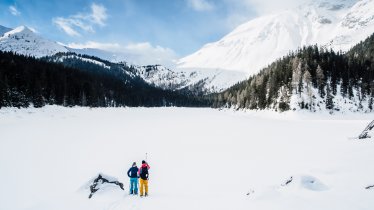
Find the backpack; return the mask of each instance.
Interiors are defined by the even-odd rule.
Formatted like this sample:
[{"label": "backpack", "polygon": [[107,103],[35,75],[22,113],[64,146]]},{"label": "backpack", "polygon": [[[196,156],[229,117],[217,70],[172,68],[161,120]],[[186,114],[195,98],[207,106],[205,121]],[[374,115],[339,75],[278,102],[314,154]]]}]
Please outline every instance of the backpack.
[{"label": "backpack", "polygon": [[148,180],[149,173],[148,172],[148,167],[142,167],[141,169],[140,178],[142,178],[144,180]]}]

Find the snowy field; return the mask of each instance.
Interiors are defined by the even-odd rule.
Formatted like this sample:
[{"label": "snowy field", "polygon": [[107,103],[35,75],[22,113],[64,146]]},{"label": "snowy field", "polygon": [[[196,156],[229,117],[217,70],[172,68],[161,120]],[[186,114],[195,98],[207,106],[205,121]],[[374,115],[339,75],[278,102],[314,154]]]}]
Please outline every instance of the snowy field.
[{"label": "snowy field", "polygon": [[[374,114],[340,115],[310,114],[304,113],[238,112],[207,109],[175,108],[125,108],[113,109],[65,108],[52,106],[39,109],[0,109],[0,210],[187,210],[239,210],[243,209],[292,210],[374,210],[374,188],[364,189],[374,183],[374,140],[354,140],[373,118]],[[147,151],[150,167],[150,197],[141,198],[128,195],[128,179],[126,173],[132,162],[137,160],[138,166]],[[108,188],[88,199],[89,192],[85,187],[90,180],[96,177],[100,172],[116,178],[125,184],[125,191],[115,188]]]}]

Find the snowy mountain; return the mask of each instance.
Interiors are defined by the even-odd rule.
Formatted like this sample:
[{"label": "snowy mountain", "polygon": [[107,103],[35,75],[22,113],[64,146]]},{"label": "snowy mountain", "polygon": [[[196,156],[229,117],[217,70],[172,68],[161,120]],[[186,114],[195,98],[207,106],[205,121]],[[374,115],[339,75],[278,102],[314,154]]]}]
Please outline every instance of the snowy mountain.
[{"label": "snowy mountain", "polygon": [[78,54],[82,54],[99,57],[106,60],[113,62],[120,62],[125,58],[117,56],[115,53],[99,49],[89,48],[77,49],[79,48],[71,48],[50,40],[38,35],[29,28],[25,26],[21,26],[14,29],[8,28],[0,25],[0,50],[7,51],[12,51],[18,53],[18,54],[29,55],[39,58],[40,57],[51,56],[59,52],[74,52]]},{"label": "snowy mountain", "polygon": [[138,72],[141,77],[150,84],[164,89],[175,90],[187,89],[199,93],[207,93],[218,92],[228,88],[233,85],[238,81],[245,79],[245,74],[241,72],[235,72],[216,69],[181,69],[171,70],[163,66],[159,65],[151,65],[147,66],[143,66],[137,67]]},{"label": "snowy mountain", "polygon": [[317,44],[332,48],[337,51],[341,50],[346,51],[353,46],[374,32],[374,0],[335,0],[331,1],[319,1],[274,14],[259,17],[241,25],[217,42],[207,44],[195,53],[183,58],[178,61],[178,67],[193,68],[220,68],[231,70],[243,71],[250,75],[254,74],[274,61],[294,50],[303,46]]},{"label": "snowy mountain", "polygon": [[67,48],[70,52],[74,52],[80,54],[90,55],[104,59],[114,63],[121,63],[125,65],[131,65],[136,70],[135,74],[145,80],[147,83],[165,90],[188,90],[192,91],[196,94],[206,94],[225,90],[239,81],[246,79],[246,74],[238,71],[229,71],[221,69],[208,69],[186,68],[171,69],[161,65],[150,65],[142,66],[122,61],[126,59],[114,53],[98,49],[89,48],[81,49]]},{"label": "snowy mountain", "polygon": [[[140,77],[153,86],[169,90],[179,90],[183,89],[188,90],[193,90],[196,94],[204,93],[208,93],[221,91],[229,87],[239,81],[245,79],[245,74],[241,72],[229,72],[224,70],[214,69],[203,70],[201,69],[182,69],[172,70],[160,65],[155,65],[141,66],[134,64],[129,64],[136,70],[135,74]],[[99,49],[78,49],[66,47],[58,43],[46,39],[38,35],[28,28],[24,26],[17,27],[16,29],[11,29],[1,26],[0,29],[0,33],[4,32],[3,36],[0,37],[0,50],[5,51],[12,51],[20,54],[33,56],[38,58],[48,56],[52,56],[60,52],[73,52],[78,54],[94,56],[114,63],[118,62],[123,64],[130,65],[126,62],[124,62],[125,58],[114,53]],[[102,65],[99,61],[93,58],[89,58],[80,56],[72,56],[78,59]],[[60,57],[59,62],[63,62],[66,57]]]},{"label": "snowy mountain", "polygon": [[25,26],[20,26],[3,34],[0,38],[0,50],[5,51],[12,51],[24,55],[28,55],[33,56],[38,58],[46,56],[52,55],[59,52],[68,52],[68,49],[61,45],[55,42],[46,39],[38,35],[31,30]]},{"label": "snowy mountain", "polygon": [[73,53],[69,52],[70,53],[60,53],[44,58],[45,61],[52,62],[61,63],[69,67],[84,69],[85,68],[92,68],[92,64],[104,70],[116,71],[120,68],[127,76],[134,78],[140,78],[150,85],[164,90],[183,91],[188,91],[196,95],[206,94],[221,91],[233,85],[237,81],[245,78],[244,73],[219,70],[212,70],[204,71],[206,70],[184,69],[172,70],[160,65],[154,65],[140,66],[129,64],[125,62],[121,62],[117,63],[108,61],[97,57]]}]

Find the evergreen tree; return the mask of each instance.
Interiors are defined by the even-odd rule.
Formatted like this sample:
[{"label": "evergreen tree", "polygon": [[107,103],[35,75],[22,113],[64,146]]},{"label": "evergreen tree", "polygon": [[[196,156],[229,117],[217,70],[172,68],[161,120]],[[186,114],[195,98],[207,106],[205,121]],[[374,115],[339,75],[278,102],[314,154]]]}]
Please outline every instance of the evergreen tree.
[{"label": "evergreen tree", "polygon": [[319,93],[321,98],[324,98],[325,95],[324,90],[325,83],[324,81],[325,77],[322,69],[320,65],[318,65],[316,71],[316,78],[317,82],[318,92]]},{"label": "evergreen tree", "polygon": [[332,110],[334,107],[333,98],[332,91],[330,86],[330,82],[329,81],[326,87],[326,109]]}]

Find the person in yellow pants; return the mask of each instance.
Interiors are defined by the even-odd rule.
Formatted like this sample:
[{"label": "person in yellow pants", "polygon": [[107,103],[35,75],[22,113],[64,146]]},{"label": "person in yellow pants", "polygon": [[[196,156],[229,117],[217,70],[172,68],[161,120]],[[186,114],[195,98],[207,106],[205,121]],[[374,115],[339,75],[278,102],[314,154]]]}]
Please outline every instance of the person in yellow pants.
[{"label": "person in yellow pants", "polygon": [[[140,183],[140,197],[147,196],[148,196],[148,181],[149,175],[148,170],[149,172],[150,167],[147,162],[143,160],[141,168],[139,169]],[[144,192],[145,190],[145,194]]]},{"label": "person in yellow pants", "polygon": [[[148,180],[143,180],[141,177],[140,182],[140,196],[142,197],[143,195],[148,196]],[[145,189],[145,193],[144,195],[144,191]]]}]

